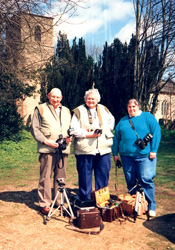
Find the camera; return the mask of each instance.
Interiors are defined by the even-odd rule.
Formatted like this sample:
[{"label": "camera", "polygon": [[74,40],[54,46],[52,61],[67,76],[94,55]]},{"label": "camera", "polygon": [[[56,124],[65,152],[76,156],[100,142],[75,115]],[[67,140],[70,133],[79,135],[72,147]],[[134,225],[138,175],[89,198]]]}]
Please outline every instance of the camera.
[{"label": "camera", "polygon": [[73,128],[69,128],[67,131],[68,136],[70,137],[74,135],[74,129]]},{"label": "camera", "polygon": [[139,138],[140,139],[137,139],[135,143],[136,143],[136,144],[141,150],[145,149],[145,148],[153,137],[153,135],[149,133],[143,138],[143,140]]},{"label": "camera", "polygon": [[59,150],[65,150],[67,145],[66,143],[66,139],[62,137],[64,136],[61,134],[60,134],[58,139],[56,141],[59,145]]},{"label": "camera", "polygon": [[64,186],[65,185],[64,178],[60,178],[56,180],[58,181],[57,182],[59,186]]},{"label": "camera", "polygon": [[102,129],[95,129],[94,133],[98,135],[98,134],[102,134]]},{"label": "camera", "polygon": [[116,165],[119,169],[120,168],[122,167],[121,161],[117,160]]},{"label": "camera", "polygon": [[[62,134],[60,134],[58,139],[56,141],[59,145],[59,150],[65,150],[67,146],[66,139],[65,137],[64,139]],[[75,129],[71,128],[67,130],[67,133],[69,137],[73,136],[74,134],[74,130]]]}]

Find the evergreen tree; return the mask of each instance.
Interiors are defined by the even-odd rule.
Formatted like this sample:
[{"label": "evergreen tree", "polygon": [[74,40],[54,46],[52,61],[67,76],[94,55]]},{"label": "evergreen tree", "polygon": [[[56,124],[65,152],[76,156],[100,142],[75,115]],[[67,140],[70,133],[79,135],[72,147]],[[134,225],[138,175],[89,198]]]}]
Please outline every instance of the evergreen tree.
[{"label": "evergreen tree", "polygon": [[66,36],[60,33],[59,32],[59,37],[56,50],[56,54],[50,63],[46,65],[45,69],[41,72],[42,92],[42,103],[46,100],[47,93],[54,87],[60,88],[63,94],[63,98],[62,103],[66,106],[71,110],[80,104],[84,103],[84,92],[92,86],[93,76],[93,61],[92,57],[86,55],[85,41],[81,37],[77,45],[76,38],[73,40],[73,44],[70,49],[69,43]]},{"label": "evergreen tree", "polygon": [[127,44],[122,44],[119,39],[114,39],[114,42],[110,46],[106,43],[103,51],[102,62],[95,65],[94,75],[94,79],[98,79],[96,85],[99,89],[101,94],[102,99],[101,102],[108,107],[108,108],[115,117],[117,123],[121,117],[125,114],[126,108],[125,110],[126,103],[128,99],[131,94],[131,88],[132,90],[130,79],[128,75],[130,72],[128,61],[128,57]]},{"label": "evergreen tree", "polygon": [[18,112],[17,100],[20,99],[25,98],[25,96],[29,96],[32,91],[33,91],[34,87],[30,87],[29,85],[25,84],[25,85],[20,82],[16,76],[11,73],[4,73],[1,69],[0,71],[0,141],[7,140],[13,140],[17,141],[21,139],[21,135],[20,133],[23,127],[23,121]]},{"label": "evergreen tree", "polygon": [[[94,64],[93,58],[86,55],[86,48],[84,38],[80,38],[77,44],[76,37],[73,41],[72,47],[70,47],[66,36],[60,33],[59,34],[59,39],[57,45],[56,54],[50,63],[46,65],[46,67],[42,73],[42,97],[46,96],[46,94],[51,88],[56,87],[60,88],[64,96],[62,103],[71,110],[84,102],[84,95],[85,91],[92,87],[92,83],[95,82],[95,88],[98,88],[101,95],[101,103],[107,107],[115,117],[117,123],[123,116],[127,114],[126,105],[127,101],[131,98],[133,98],[134,74],[135,48],[136,40],[135,36],[132,36],[129,45],[121,43],[119,39],[114,39],[113,43],[109,46],[106,41],[103,51],[102,56],[99,57],[99,61]],[[151,42],[147,42],[147,55],[144,59],[146,63],[143,65],[147,65],[147,69],[144,69],[145,74],[142,74],[144,83],[144,88],[139,91],[142,92],[142,99],[146,107],[148,103],[150,91],[151,91],[154,85],[153,79],[157,69],[158,61],[158,52],[155,46]],[[43,98],[42,101],[46,101]]]}]

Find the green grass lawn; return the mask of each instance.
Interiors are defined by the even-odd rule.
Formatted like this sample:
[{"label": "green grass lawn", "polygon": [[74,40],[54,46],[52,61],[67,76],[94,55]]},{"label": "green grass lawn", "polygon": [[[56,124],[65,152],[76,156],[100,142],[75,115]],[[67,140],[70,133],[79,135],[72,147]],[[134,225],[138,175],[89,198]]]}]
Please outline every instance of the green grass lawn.
[{"label": "green grass lawn", "polygon": [[[21,142],[16,143],[12,141],[6,141],[0,144],[0,185],[5,185],[14,184],[20,186],[27,185],[31,181],[39,179],[39,170],[38,155],[36,152],[36,142],[28,131],[23,131],[23,138]],[[156,185],[160,185],[175,191],[175,131],[166,133],[163,130],[163,134],[158,153],[157,173],[155,180]],[[70,181],[75,185],[77,185],[77,180],[76,161],[72,152],[68,158],[67,173],[67,180]],[[112,166],[110,174],[110,181],[115,182],[115,171],[114,162],[112,158]],[[124,181],[124,178],[122,169],[118,169],[118,181]]]},{"label": "green grass lawn", "polygon": [[158,184],[163,185],[164,185],[168,188],[170,188],[174,190],[175,192],[175,138],[170,138],[168,139],[162,139],[161,143],[159,148],[158,155],[157,172],[155,180]]}]

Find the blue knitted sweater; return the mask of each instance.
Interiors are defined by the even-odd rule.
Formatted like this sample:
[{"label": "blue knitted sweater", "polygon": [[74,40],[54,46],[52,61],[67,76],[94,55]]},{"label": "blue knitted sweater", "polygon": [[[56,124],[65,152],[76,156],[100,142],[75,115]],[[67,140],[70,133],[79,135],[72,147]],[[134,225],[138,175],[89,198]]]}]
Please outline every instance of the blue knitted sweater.
[{"label": "blue knitted sweater", "polygon": [[150,132],[153,136],[152,140],[149,142],[146,148],[142,150],[137,146],[135,142],[137,138],[136,134],[132,128],[129,122],[129,117],[127,116],[124,117],[120,120],[115,129],[115,133],[113,142],[112,151],[113,155],[118,155],[118,153],[121,155],[144,157],[149,155],[150,152],[157,152],[159,145],[161,137],[161,132],[160,127],[157,121],[153,115],[151,113],[147,112],[142,112],[140,115],[135,117],[131,117],[131,120],[139,137],[139,138],[143,139]]}]

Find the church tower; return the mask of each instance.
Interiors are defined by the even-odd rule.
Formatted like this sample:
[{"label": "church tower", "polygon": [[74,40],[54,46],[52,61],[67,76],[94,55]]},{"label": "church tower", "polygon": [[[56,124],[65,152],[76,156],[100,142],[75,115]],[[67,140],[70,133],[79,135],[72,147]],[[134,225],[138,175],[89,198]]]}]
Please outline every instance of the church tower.
[{"label": "church tower", "polygon": [[6,35],[9,52],[12,56],[12,65],[16,67],[18,73],[18,77],[25,83],[35,86],[35,92],[32,97],[28,97],[24,100],[19,100],[18,103],[19,108],[17,109],[23,118],[25,124],[29,125],[35,107],[39,104],[40,100],[40,82],[38,82],[32,77],[37,74],[35,74],[37,69],[42,68],[50,58],[54,55],[53,32],[53,18],[42,16],[24,13],[12,17],[11,23],[7,27],[7,35]]}]

